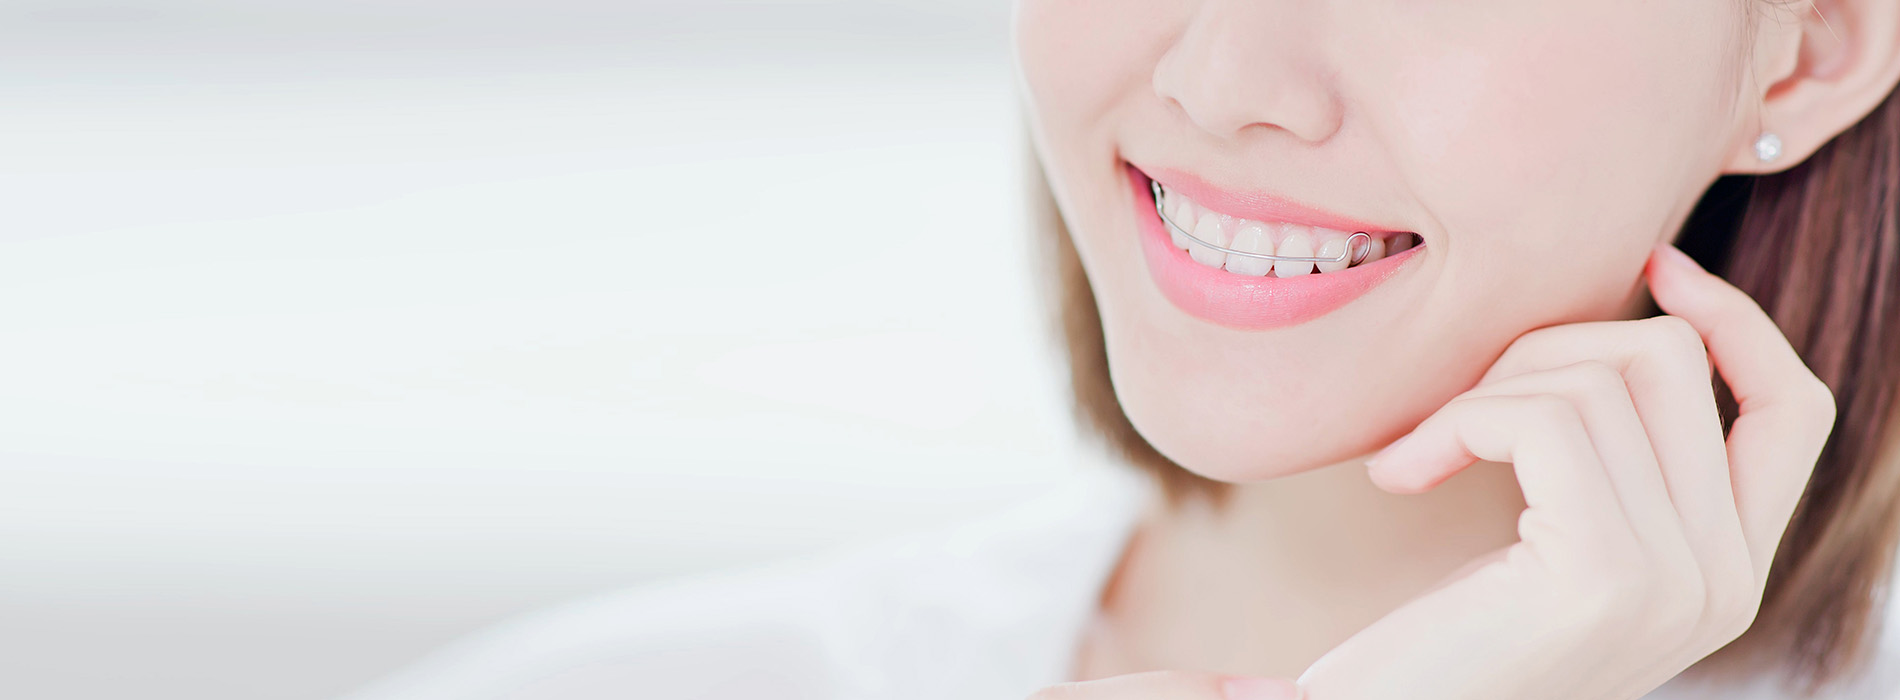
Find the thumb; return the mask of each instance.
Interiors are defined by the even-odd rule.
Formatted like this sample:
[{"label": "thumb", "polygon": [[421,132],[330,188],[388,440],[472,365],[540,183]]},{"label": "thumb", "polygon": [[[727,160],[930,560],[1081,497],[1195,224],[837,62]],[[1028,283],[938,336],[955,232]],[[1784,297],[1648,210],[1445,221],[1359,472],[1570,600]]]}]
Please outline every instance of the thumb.
[{"label": "thumb", "polygon": [[1170,700],[1303,700],[1300,687],[1290,680],[1225,675],[1221,674],[1170,670],[1146,672],[1112,677],[1094,681],[1065,683],[1045,688],[1031,696],[1028,700],[1154,700],[1161,697]]}]

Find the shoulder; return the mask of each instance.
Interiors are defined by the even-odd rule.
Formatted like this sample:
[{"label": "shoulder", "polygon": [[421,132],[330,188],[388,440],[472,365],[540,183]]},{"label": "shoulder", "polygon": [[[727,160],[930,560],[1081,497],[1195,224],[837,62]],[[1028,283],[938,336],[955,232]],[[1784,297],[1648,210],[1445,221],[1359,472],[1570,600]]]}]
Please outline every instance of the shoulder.
[{"label": "shoulder", "polygon": [[899,537],[810,559],[745,570],[677,579],[565,604],[485,629],[354,695],[346,700],[472,700],[492,698],[559,700],[629,693],[640,697],[803,698],[917,697],[913,689],[932,688],[933,697],[1021,697],[1063,673],[1075,639],[1143,504],[1149,487],[1135,474],[1098,466],[1006,511],[936,530]]}]

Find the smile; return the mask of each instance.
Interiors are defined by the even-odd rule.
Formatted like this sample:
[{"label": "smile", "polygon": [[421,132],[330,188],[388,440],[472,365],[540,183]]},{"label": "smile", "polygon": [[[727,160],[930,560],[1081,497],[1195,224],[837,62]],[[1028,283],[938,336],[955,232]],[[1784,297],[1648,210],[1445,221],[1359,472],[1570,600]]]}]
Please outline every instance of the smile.
[{"label": "smile", "polygon": [[1152,180],[1150,191],[1161,219],[1168,226],[1171,244],[1188,252],[1191,259],[1202,264],[1243,275],[1289,277],[1315,273],[1330,273],[1377,260],[1411,247],[1415,234],[1351,232],[1287,222],[1263,222],[1216,213],[1179,194],[1169,194],[1163,184]]},{"label": "smile", "polygon": [[1134,197],[1142,250],[1153,278],[1165,297],[1187,314],[1221,325],[1244,330],[1264,330],[1302,323],[1334,311],[1381,284],[1426,248],[1417,233],[1385,229],[1262,194],[1235,193],[1216,189],[1180,172],[1158,171],[1156,178],[1131,164],[1125,168]]}]

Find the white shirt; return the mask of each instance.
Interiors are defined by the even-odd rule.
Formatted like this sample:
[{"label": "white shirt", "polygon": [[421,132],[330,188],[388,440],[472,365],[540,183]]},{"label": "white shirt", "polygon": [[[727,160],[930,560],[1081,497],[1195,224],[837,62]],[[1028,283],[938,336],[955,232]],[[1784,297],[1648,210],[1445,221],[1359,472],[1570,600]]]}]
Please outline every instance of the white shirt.
[{"label": "white shirt", "polygon": [[[802,562],[678,580],[564,605],[508,622],[457,642],[404,671],[349,696],[347,700],[560,700],[631,699],[753,700],[1018,699],[1065,678],[1083,629],[1153,487],[1148,480],[1126,469],[1094,469],[1015,509],[948,528]],[[1895,607],[1872,672],[1826,696],[1825,700],[1900,700],[1900,605]],[[1743,688],[1706,688],[1677,677],[1642,700],[1778,700],[1795,697],[1764,676]]]}]

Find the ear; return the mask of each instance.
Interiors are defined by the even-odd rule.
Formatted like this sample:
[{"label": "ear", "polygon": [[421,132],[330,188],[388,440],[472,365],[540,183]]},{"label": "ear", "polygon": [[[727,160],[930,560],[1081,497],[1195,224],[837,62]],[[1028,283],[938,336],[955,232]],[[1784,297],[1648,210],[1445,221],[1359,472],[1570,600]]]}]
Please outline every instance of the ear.
[{"label": "ear", "polygon": [[[1744,76],[1737,132],[1725,173],[1762,174],[1782,171],[1803,161],[1838,134],[1857,123],[1891,95],[1900,79],[1900,0],[1742,0],[1757,15],[1752,72]],[[1763,131],[1777,135],[1781,142],[1781,154],[1771,162],[1760,161],[1754,144]],[[1758,122],[1753,102],[1760,103]]]}]

